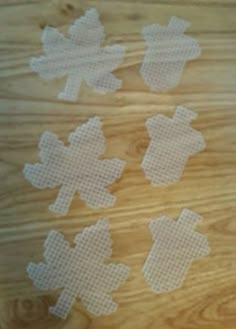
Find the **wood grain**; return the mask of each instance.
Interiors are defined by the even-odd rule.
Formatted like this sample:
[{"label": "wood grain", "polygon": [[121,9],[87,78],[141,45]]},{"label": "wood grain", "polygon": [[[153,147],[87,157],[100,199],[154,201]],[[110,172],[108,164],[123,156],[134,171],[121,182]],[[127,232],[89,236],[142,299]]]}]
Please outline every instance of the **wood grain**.
[{"label": "wood grain", "polygon": [[[236,0],[198,0],[164,1],[148,0],[76,1],[0,0],[0,201],[0,329],[131,329],[236,329],[236,222],[235,218],[236,184],[236,129],[236,41]],[[60,229],[71,242],[76,232],[88,225],[93,224],[101,215],[110,218],[111,232],[114,243],[112,260],[125,262],[131,266],[131,273],[127,282],[113,295],[120,306],[116,313],[108,317],[92,318],[81,306],[78,299],[67,321],[62,321],[48,315],[47,307],[55,302],[58,293],[54,292],[44,295],[34,288],[25,271],[28,262],[42,260],[42,244],[50,229]],[[22,169],[25,162],[33,163],[39,159],[37,145],[41,133],[47,129],[56,133],[65,141],[72,130],[93,115],[99,115],[103,122],[107,148],[105,156],[116,156],[128,161],[123,177],[110,188],[118,200],[113,208],[95,211],[87,208],[77,195],[74,200],[68,216],[58,217],[47,210],[49,204],[55,198],[57,190],[37,190],[22,178]],[[72,104],[57,100],[56,95],[63,87],[65,79],[45,81],[30,71],[29,62],[30,58],[41,53],[40,35],[45,25],[53,25],[66,33],[69,25],[89,7],[97,7],[107,35],[106,44],[118,42],[128,47],[124,62],[115,73],[123,82],[122,89],[115,93],[101,96],[83,84],[78,103]],[[204,220],[197,229],[207,236],[212,250],[210,256],[194,263],[189,272],[182,288],[171,293],[157,296],[150,291],[143,278],[141,268],[152,242],[147,227],[150,219],[165,214],[176,218],[185,206],[204,216]],[[202,132],[206,139],[207,147],[205,151],[190,159],[180,182],[162,189],[153,188],[145,178],[139,165],[149,142],[144,123],[147,118],[160,112],[171,117],[177,104],[182,104],[196,111],[199,115],[193,126]],[[140,33],[143,25],[158,22],[165,25],[171,15],[177,15],[193,22],[188,33],[199,40],[203,53],[200,59],[188,63],[178,87],[167,93],[157,94],[150,92],[138,72],[143,58],[145,46]]]}]

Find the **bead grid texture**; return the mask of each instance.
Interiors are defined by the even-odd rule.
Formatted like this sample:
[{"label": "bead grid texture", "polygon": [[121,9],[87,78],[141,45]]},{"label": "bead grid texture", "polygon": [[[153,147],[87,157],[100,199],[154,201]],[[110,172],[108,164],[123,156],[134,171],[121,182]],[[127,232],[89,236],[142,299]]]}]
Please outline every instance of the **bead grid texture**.
[{"label": "bead grid texture", "polygon": [[46,263],[41,263],[37,264],[29,263],[27,270],[29,276],[33,281],[35,286],[41,290],[58,289],[63,289],[55,306],[49,308],[49,312],[64,319],[68,316],[70,309],[78,296],[82,303],[89,312],[96,316],[106,315],[116,311],[117,305],[112,299],[111,293],[115,290],[127,279],[129,271],[129,267],[123,264],[104,264],[104,260],[108,259],[112,254],[112,242],[110,237],[108,220],[104,219],[99,219],[96,224],[85,229],[74,238],[75,247],[71,248],[68,242],[66,241],[61,233],[54,231],[50,232],[44,244],[45,249],[44,256]]},{"label": "bead grid texture", "polygon": [[114,76],[111,72],[119,66],[123,59],[125,52],[125,46],[115,45],[103,47],[100,46],[105,37],[104,28],[101,24],[96,9],[91,9],[86,12],[84,16],[76,20],[69,30],[69,38],[67,38],[55,28],[50,27],[46,27],[42,35],[42,42],[45,55],[31,60],[31,67],[33,71],[38,73],[42,78],[51,79],[67,76],[67,80],[65,88],[63,92],[59,94],[58,98],[70,101],[76,101],[82,80],[86,81],[88,85],[96,91],[102,93],[113,92],[121,87],[121,81]]},{"label": "bead grid texture", "polygon": [[118,159],[110,159],[100,160],[98,157],[105,152],[105,139],[102,131],[100,119],[97,116],[88,120],[88,122],[78,127],[74,132],[70,134],[68,139],[70,146],[64,146],[63,142],[58,139],[57,135],[50,132],[44,132],[41,138],[39,145],[40,151],[39,156],[42,163],[32,164],[26,164],[23,171],[25,178],[30,181],[32,185],[40,189],[61,187],[56,200],[49,208],[50,211],[63,215],[67,214],[73,197],[76,192],[80,192],[80,198],[86,202],[91,208],[104,208],[112,206],[116,202],[116,197],[111,194],[106,187],[112,184],[115,180],[119,178],[124,168],[125,162]]},{"label": "bead grid texture", "polygon": [[[112,294],[128,277],[129,267],[123,264],[104,263],[112,254],[112,242],[110,237],[108,221],[100,218],[96,224],[84,229],[74,237],[75,246],[71,247],[62,234],[56,231],[50,231],[44,245],[44,253],[45,263],[30,263],[27,268],[28,276],[39,290],[62,290],[56,304],[49,308],[49,312],[65,320],[78,297],[86,309],[95,316],[106,315],[116,311],[118,305],[112,300]],[[121,176],[125,162],[118,159],[98,159],[105,151],[105,141],[99,116],[90,119],[69,135],[67,147],[54,133],[46,131],[42,134],[39,145],[39,157],[41,162],[34,164],[26,164],[23,171],[25,177],[33,186],[42,189],[59,187],[59,193],[54,203],[48,207],[50,211],[63,215],[68,213],[74,194],[79,193],[81,198],[90,208],[106,208],[114,205],[116,199],[107,188]],[[117,79],[112,72],[121,64],[125,53],[125,47],[120,45],[104,46],[105,34],[96,9],[90,9],[70,26],[67,37],[54,28],[46,26],[42,35],[43,56],[31,59],[31,69],[45,79],[67,78],[64,90],[57,96],[61,99],[71,101],[77,100],[83,79],[94,90],[103,94],[117,90],[121,87],[121,80]],[[209,251],[208,242],[203,235],[194,231],[196,225],[201,216],[185,208],[177,221],[164,216],[151,221],[149,226],[153,240],[153,245],[144,264],[142,271],[147,283],[155,293],[164,293],[179,288],[183,283],[188,269],[194,260],[207,255]],[[157,115],[147,120],[146,125],[151,140],[141,165],[145,175],[157,187],[173,183],[180,179],[188,158],[204,149],[205,145],[203,136],[189,125],[197,114],[179,105],[172,119],[162,115]],[[201,50],[196,40],[184,34],[190,23],[177,17],[171,17],[167,27],[156,24],[145,26],[143,32],[147,47],[140,72],[145,82],[152,91],[161,92],[175,87],[180,79],[186,62],[200,56]]]},{"label": "bead grid texture", "polygon": [[201,55],[201,50],[196,40],[188,36],[184,35],[185,30],[190,26],[190,23],[176,17],[171,17],[168,26],[162,26],[158,24],[148,25],[143,28],[143,35],[148,47],[145,52],[144,60],[140,70],[140,72],[145,82],[152,91],[159,92],[165,91],[174,87],[178,84],[185,65],[186,61],[194,59]]},{"label": "bead grid texture", "polygon": [[191,120],[195,119],[197,114],[181,106],[178,106],[174,116],[172,119],[162,115],[157,115],[147,120],[146,124],[151,141],[146,152],[141,165],[144,171],[145,175],[151,182],[155,186],[161,186],[173,183],[180,179],[189,156],[191,156],[199,152],[205,148],[205,144],[203,136],[200,133],[189,126]]},{"label": "bead grid texture", "polygon": [[201,218],[199,215],[187,209],[184,209],[177,222],[165,216],[155,219],[150,222],[149,227],[154,243],[149,253],[142,270],[145,278],[147,282],[155,293],[165,293],[181,287],[187,273],[189,267],[194,260],[209,254],[209,249],[207,239],[201,234],[194,231],[196,224]]}]

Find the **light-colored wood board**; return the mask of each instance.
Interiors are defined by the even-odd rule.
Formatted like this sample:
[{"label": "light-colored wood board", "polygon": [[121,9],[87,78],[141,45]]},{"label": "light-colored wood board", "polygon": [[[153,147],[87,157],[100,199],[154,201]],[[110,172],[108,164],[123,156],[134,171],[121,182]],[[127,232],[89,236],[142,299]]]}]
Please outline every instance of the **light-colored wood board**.
[{"label": "light-colored wood board", "polygon": [[[86,329],[157,329],[236,329],[236,223],[235,219],[236,171],[236,97],[235,92],[236,78],[236,0],[170,1],[116,1],[80,1],[76,0],[58,1],[0,1],[0,179],[0,329]],[[93,318],[84,310],[78,299],[68,319],[63,321],[48,315],[48,306],[54,303],[58,295],[54,290],[45,295],[33,287],[26,274],[25,268],[29,262],[42,260],[43,242],[49,230],[56,229],[64,233],[66,238],[72,242],[74,234],[84,227],[95,223],[98,217],[109,217],[114,250],[112,260],[128,263],[132,269],[129,278],[113,295],[120,308],[112,316]],[[54,199],[58,190],[36,190],[23,178],[22,171],[24,164],[38,162],[38,141],[43,130],[53,130],[65,143],[69,133],[93,115],[99,115],[102,119],[106,143],[106,157],[118,157],[128,161],[122,178],[110,187],[117,198],[116,206],[108,209],[98,210],[89,209],[76,195],[67,216],[59,217],[48,211],[48,206]],[[64,88],[65,79],[45,81],[30,70],[29,59],[42,53],[40,38],[45,25],[51,25],[66,33],[70,24],[89,7],[97,7],[106,31],[106,44],[117,42],[128,47],[125,59],[115,73],[123,82],[122,89],[113,94],[99,95],[83,83],[78,101],[73,104],[57,100],[57,93]],[[176,218],[185,206],[203,215],[204,220],[196,229],[208,237],[211,248],[210,256],[194,263],[190,269],[182,288],[168,294],[154,295],[145,282],[141,272],[142,265],[152,242],[147,225],[151,219],[164,214]],[[198,119],[193,122],[193,127],[202,132],[207,144],[206,150],[188,160],[182,179],[176,184],[163,188],[152,188],[139,166],[149,142],[144,120],[158,113],[172,116],[178,104],[184,105],[199,113]],[[165,25],[172,14],[182,17],[193,23],[187,32],[198,40],[202,48],[202,57],[187,64],[180,82],[176,88],[164,94],[151,93],[138,73],[146,47],[141,34],[144,25],[158,22]]]}]

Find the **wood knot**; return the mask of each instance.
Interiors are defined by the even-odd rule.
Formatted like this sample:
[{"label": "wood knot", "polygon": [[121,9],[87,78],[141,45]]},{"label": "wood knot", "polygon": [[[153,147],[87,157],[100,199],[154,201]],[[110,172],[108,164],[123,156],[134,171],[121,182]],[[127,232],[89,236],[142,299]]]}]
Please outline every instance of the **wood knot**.
[{"label": "wood knot", "polygon": [[69,3],[68,4],[67,2],[66,7],[69,11],[73,11],[75,9],[73,5]]}]

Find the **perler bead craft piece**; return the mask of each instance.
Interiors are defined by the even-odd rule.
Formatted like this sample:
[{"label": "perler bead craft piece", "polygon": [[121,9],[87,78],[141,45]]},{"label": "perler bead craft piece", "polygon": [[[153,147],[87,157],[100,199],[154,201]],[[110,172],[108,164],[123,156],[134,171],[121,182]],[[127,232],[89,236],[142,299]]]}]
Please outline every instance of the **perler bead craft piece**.
[{"label": "perler bead craft piece", "polygon": [[29,277],[34,283],[35,287],[42,290],[48,290],[63,289],[57,301],[56,305],[49,308],[49,312],[61,318],[65,319],[68,315],[73,304],[78,296],[82,303],[88,311],[96,316],[105,315],[115,312],[118,306],[112,299],[112,291],[117,290],[120,285],[127,279],[129,271],[129,267],[123,264],[105,263],[103,262],[111,256],[112,252],[112,242],[110,237],[108,221],[105,219],[99,219],[95,225],[86,228],[75,236],[75,247],[71,247],[68,242],[64,240],[64,236],[60,233],[55,231],[50,232],[44,244],[45,251],[44,256],[46,263],[41,263],[37,264],[31,263],[28,265],[27,270]]},{"label": "perler bead craft piece", "polygon": [[194,231],[196,224],[202,218],[199,215],[185,208],[177,221],[175,221],[165,216],[152,220],[149,226],[153,241],[153,245],[149,253],[142,270],[146,281],[151,288],[156,293],[163,293],[171,291],[181,287],[191,263],[198,258],[206,256],[209,254],[209,249],[207,239],[201,234]]},{"label": "perler bead craft piece", "polygon": [[185,30],[190,26],[189,22],[176,17],[171,17],[168,26],[162,26],[158,24],[148,25],[143,28],[143,35],[148,47],[145,52],[144,60],[141,67],[140,72],[145,82],[152,91],[159,92],[165,91],[175,87],[178,83],[180,79],[186,62],[194,59],[200,56],[201,50],[196,40],[188,36],[184,35]]},{"label": "perler bead craft piece", "polygon": [[69,30],[68,37],[66,37],[55,28],[51,27],[46,27],[43,32],[42,37],[42,44],[45,55],[37,58],[32,58],[31,63],[31,67],[33,71],[38,73],[43,79],[53,79],[67,76],[66,85],[64,91],[59,94],[59,99],[74,101],[78,98],[81,83],[84,79],[89,86],[99,93],[113,92],[121,87],[121,81],[114,76],[111,72],[117,68],[122,61],[125,53],[125,47],[117,44],[104,47],[101,45],[105,37],[103,25],[99,22],[99,16],[96,9],[88,9],[84,16],[76,20]]},{"label": "perler bead craft piece", "polygon": [[57,135],[47,131],[42,134],[39,145],[40,152],[39,155],[41,162],[34,164],[25,164],[23,172],[24,176],[34,186],[41,189],[60,187],[56,201],[49,207],[50,211],[63,215],[67,214],[74,195],[78,191],[80,195],[80,198],[86,202],[91,208],[105,208],[114,205],[116,197],[111,194],[107,188],[110,185],[121,176],[125,163],[124,161],[117,159],[99,159],[100,155],[105,152],[105,139],[102,131],[100,119],[97,116],[88,120],[88,122],[78,127],[74,132],[70,134],[68,139],[69,145],[65,146],[63,142],[59,140]]},{"label": "perler bead craft piece", "polygon": [[144,157],[141,166],[143,168],[145,175],[151,182],[153,186],[161,186],[173,183],[180,179],[187,161],[189,157],[199,152],[205,148],[205,143],[202,134],[191,127],[190,122],[196,118],[197,114],[181,106],[178,106],[172,119],[169,118],[163,115],[157,115],[148,119],[146,122],[147,129],[151,140]]}]

